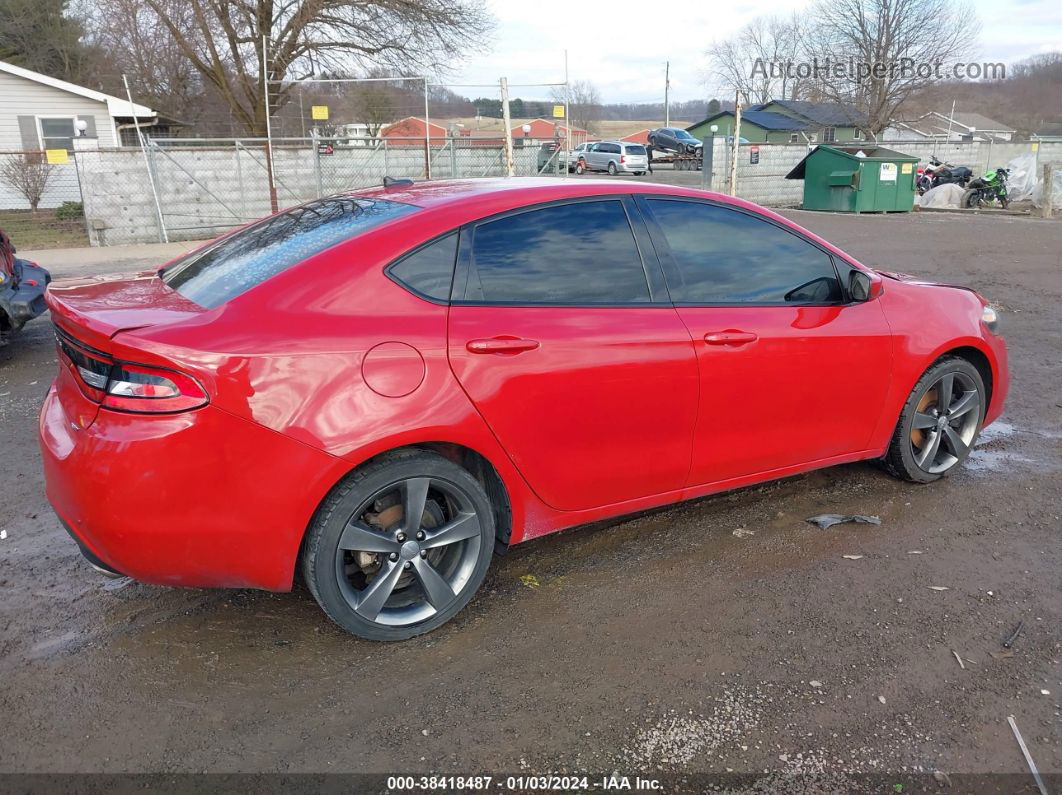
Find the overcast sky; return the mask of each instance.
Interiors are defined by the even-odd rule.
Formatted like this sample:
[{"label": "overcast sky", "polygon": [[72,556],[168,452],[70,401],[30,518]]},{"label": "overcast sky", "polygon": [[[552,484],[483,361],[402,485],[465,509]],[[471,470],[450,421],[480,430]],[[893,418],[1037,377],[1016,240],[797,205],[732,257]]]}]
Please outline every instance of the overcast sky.
[{"label": "overcast sky", "polygon": [[[554,0],[487,0],[499,22],[491,51],[472,54],[448,79],[455,83],[489,83],[493,86],[503,74],[513,84],[563,81],[564,49],[568,50],[570,79],[593,81],[605,102],[663,101],[664,61],[671,60],[672,97],[677,100],[705,98],[706,53],[712,41],[729,36],[758,14],[785,13],[806,8],[809,0],[776,0],[772,2],[700,3],[658,3],[659,8],[682,8],[681,12],[646,13],[644,1],[612,0],[591,3]],[[975,60],[1011,62],[1035,53],[1062,50],[1062,3],[1057,0],[973,0],[982,26],[981,51]],[[548,98],[548,89],[514,88],[510,95],[531,98]],[[493,88],[459,88],[457,92],[468,96],[493,95]],[[934,20],[927,20],[927,34],[932,36]]]}]

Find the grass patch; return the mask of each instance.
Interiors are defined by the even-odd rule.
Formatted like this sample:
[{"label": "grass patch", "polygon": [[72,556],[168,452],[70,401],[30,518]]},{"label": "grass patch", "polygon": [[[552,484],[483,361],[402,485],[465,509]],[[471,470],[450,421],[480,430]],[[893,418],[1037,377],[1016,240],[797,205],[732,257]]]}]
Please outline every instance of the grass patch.
[{"label": "grass patch", "polygon": [[57,219],[55,210],[40,209],[36,213],[26,210],[0,210],[0,227],[10,238],[19,251],[24,251],[47,248],[59,248],[88,246],[89,242],[83,218]]}]

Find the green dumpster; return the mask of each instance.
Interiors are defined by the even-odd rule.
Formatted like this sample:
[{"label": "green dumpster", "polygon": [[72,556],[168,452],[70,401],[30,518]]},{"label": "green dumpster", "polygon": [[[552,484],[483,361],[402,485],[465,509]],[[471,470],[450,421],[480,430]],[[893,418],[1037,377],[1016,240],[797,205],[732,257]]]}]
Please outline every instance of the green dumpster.
[{"label": "green dumpster", "polygon": [[845,212],[907,212],[913,210],[917,158],[877,146],[862,146],[819,146],[810,152],[785,178],[804,180],[803,209]]}]

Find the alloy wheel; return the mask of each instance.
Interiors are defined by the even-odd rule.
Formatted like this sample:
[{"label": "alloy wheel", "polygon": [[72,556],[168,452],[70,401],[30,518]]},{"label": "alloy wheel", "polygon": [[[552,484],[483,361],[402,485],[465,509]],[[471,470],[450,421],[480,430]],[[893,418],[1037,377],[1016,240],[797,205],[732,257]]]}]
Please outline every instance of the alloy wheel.
[{"label": "alloy wheel", "polygon": [[386,486],[361,503],[348,520],[340,537],[336,553],[335,572],[340,591],[351,609],[363,619],[387,626],[401,627],[421,622],[446,609],[462,592],[471,580],[480,553],[481,537],[480,521],[471,498],[460,486],[439,477],[410,477]]},{"label": "alloy wheel", "polygon": [[975,382],[964,373],[951,372],[944,374],[929,387],[918,402],[911,427],[910,441],[915,462],[924,471],[933,474],[945,472],[966,456],[975,438],[981,418],[981,395]]}]

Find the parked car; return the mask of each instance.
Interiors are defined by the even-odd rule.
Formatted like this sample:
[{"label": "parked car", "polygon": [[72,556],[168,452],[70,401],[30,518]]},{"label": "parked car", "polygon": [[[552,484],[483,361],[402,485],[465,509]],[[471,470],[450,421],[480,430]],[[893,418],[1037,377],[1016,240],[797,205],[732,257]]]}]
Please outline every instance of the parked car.
[{"label": "parked car", "polygon": [[16,257],[16,249],[6,234],[0,229],[0,345],[4,344],[22,329],[26,322],[43,313],[46,309],[44,296],[45,290],[51,279],[49,272],[35,263]]},{"label": "parked car", "polygon": [[366,639],[402,639],[435,629],[461,611],[483,581],[494,551],[569,527],[846,462],[877,459],[896,476],[925,484],[953,472],[966,459],[982,427],[999,418],[1008,390],[1007,350],[992,307],[975,291],[870,268],[780,215],[738,199],[676,186],[613,181],[532,179],[402,183],[317,200],[243,228],[157,270],[127,278],[99,278],[53,284],[47,293],[59,347],[58,375],[43,401],[39,429],[48,499],[89,560],[101,569],[156,584],[289,590],[297,573],[333,622]]},{"label": "parked car", "polygon": [[665,127],[650,130],[648,134],[648,143],[656,149],[684,154],[695,154],[702,146],[702,142],[684,129],[678,128]]},{"label": "parked car", "polygon": [[648,157],[646,149],[643,145],[616,141],[602,141],[592,145],[586,153],[581,165],[577,162],[575,171],[580,174],[586,171],[600,171],[615,175],[619,173],[632,173],[636,175],[643,175],[648,170]]},{"label": "parked car", "polygon": [[587,170],[585,164],[587,154],[594,145],[595,142],[584,142],[577,145],[569,154],[569,171],[576,171],[579,160],[583,160],[584,164],[583,171]]}]

